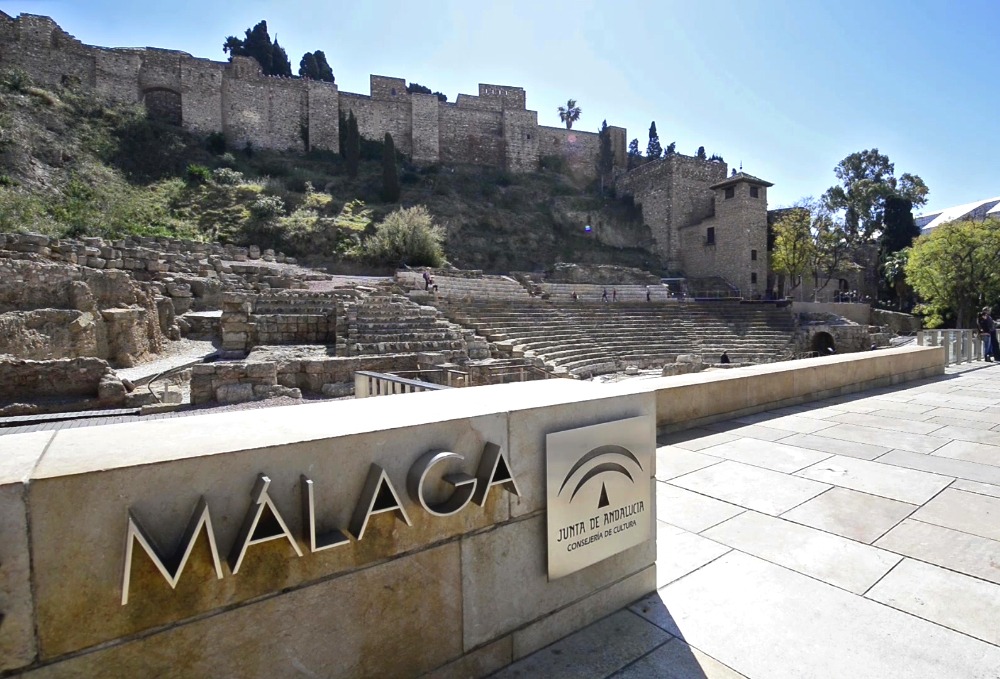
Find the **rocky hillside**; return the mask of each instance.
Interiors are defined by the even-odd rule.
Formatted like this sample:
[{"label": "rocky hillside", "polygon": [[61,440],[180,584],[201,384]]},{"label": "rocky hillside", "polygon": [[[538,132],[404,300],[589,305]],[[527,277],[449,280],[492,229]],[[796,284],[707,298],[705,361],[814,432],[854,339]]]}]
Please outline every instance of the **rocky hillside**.
[{"label": "rocky hillside", "polygon": [[559,260],[657,267],[646,249],[651,238],[638,209],[612,197],[600,197],[592,186],[583,186],[556,165],[523,176],[467,166],[414,167],[404,158],[399,161],[402,195],[398,203],[382,202],[382,143],[364,140],[358,177],[349,178],[343,158],[332,153],[275,153],[246,148],[227,148],[221,136],[202,138],[145,117],[143,109],[97,101],[91,92],[37,87],[21,72],[0,73],[0,231],[31,231],[60,236],[162,235],[201,241],[262,245],[344,269],[361,266],[353,249],[374,223],[399,206],[423,204],[446,230],[445,253],[455,266],[499,272],[544,269]]}]

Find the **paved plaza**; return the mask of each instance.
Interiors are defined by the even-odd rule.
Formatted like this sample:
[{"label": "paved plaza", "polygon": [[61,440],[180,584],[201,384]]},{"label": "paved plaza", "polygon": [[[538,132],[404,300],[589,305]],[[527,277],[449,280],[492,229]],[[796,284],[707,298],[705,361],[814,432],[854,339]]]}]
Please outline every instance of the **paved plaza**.
[{"label": "paved plaza", "polygon": [[951,368],[940,378],[772,411],[662,437],[657,452],[658,592],[504,669],[496,677],[623,677],[793,679],[931,679],[1000,678],[1000,369],[981,363],[973,367]]}]

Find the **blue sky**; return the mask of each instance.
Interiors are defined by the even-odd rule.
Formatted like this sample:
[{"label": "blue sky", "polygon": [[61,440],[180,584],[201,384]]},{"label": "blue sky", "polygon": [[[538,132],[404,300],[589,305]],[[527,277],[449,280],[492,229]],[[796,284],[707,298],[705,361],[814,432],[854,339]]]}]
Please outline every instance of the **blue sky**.
[{"label": "blue sky", "polygon": [[875,146],[895,163],[897,176],[905,171],[921,175],[931,190],[925,212],[1000,194],[1000,82],[995,78],[1000,60],[1000,3],[996,0],[909,0],[814,2],[809,0],[679,1],[508,0],[501,2],[458,0],[286,0],[280,3],[258,1],[0,0],[0,11],[49,15],[84,43],[108,46],[155,46],[182,50],[201,57],[223,60],[222,41],[264,19],[288,53],[295,70],[304,51],[325,50],[341,89],[367,94],[369,73],[401,77],[445,92],[453,102],[458,92],[476,94],[478,82],[525,87],[529,109],[538,110],[540,124],[560,125],[556,108],[573,97],[584,112],[577,128],[595,131],[603,120],[626,128],[645,150],[650,122],[655,119],[662,145],[676,140],[678,152],[693,154],[700,145],[746,171],[776,183],[769,196],[772,208],[821,192],[834,183],[833,166],[851,152]]}]

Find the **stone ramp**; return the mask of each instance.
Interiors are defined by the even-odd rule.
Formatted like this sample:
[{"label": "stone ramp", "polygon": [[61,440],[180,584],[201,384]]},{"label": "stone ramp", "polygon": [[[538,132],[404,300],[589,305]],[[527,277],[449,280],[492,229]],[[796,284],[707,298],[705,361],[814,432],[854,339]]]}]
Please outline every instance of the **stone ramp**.
[{"label": "stone ramp", "polygon": [[996,679],[1000,674],[1000,634],[995,621],[1000,602],[1000,532],[995,519],[1000,513],[1000,418],[1000,391],[992,364],[949,369],[944,377],[742,417],[660,438],[657,453],[657,591],[578,632],[522,658],[493,677],[667,677],[689,679],[782,679],[860,677],[875,679]]}]

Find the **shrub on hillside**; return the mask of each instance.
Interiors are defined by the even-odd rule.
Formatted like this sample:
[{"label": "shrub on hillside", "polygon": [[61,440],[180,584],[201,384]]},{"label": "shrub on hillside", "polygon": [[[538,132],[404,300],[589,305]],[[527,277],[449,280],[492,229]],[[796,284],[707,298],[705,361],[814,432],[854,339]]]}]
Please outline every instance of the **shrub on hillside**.
[{"label": "shrub on hillside", "polygon": [[212,171],[211,176],[212,180],[217,184],[225,186],[236,186],[242,184],[244,180],[244,174],[230,168],[223,167]]},{"label": "shrub on hillside", "polygon": [[364,240],[361,246],[361,254],[372,263],[395,265],[400,263],[415,266],[441,266],[445,260],[442,245],[444,238],[444,229],[433,223],[433,219],[425,206],[416,206],[411,208],[401,208],[391,213],[375,227],[375,233]]},{"label": "shrub on hillside", "polygon": [[221,156],[226,153],[227,149],[225,135],[221,132],[213,132],[206,137],[206,146],[209,152],[214,155]]},{"label": "shrub on hillside", "polygon": [[188,182],[195,185],[205,184],[212,179],[212,172],[205,166],[197,164],[189,164],[187,167],[185,172]]}]

